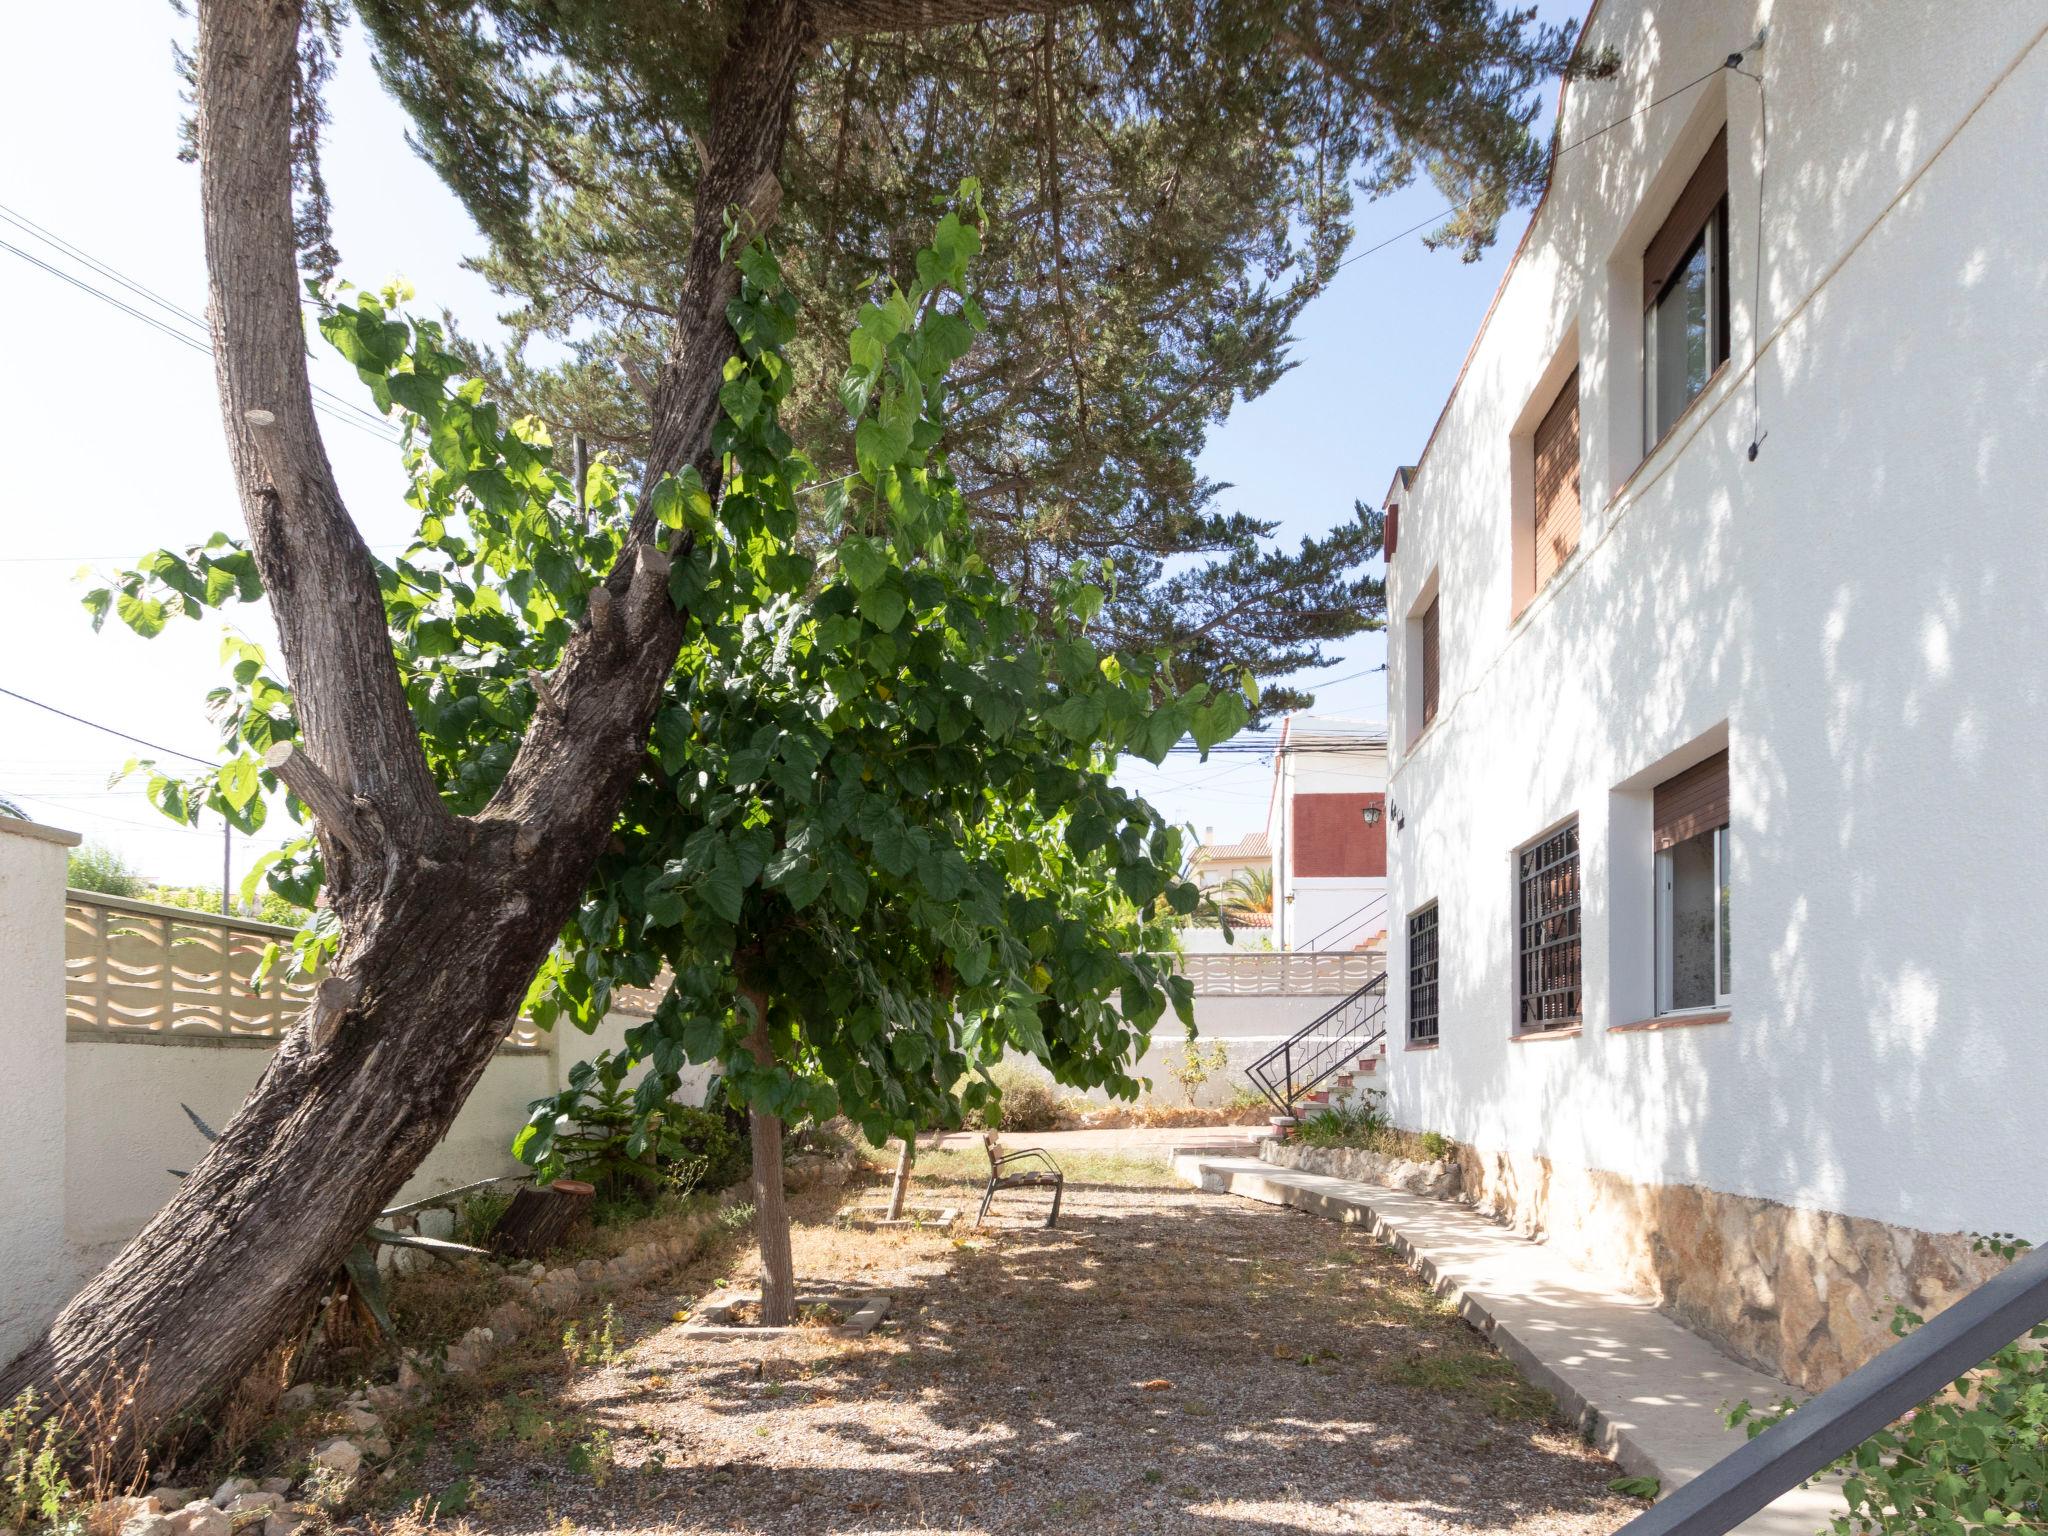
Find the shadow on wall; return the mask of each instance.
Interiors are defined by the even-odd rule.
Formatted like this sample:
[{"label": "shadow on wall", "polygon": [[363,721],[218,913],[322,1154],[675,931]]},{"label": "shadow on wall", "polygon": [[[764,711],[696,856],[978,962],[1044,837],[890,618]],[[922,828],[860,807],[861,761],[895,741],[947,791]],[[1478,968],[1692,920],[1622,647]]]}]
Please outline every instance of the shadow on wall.
[{"label": "shadow on wall", "polygon": [[[1548,1157],[1529,1181],[1603,1169],[1640,1184],[1700,1185],[1932,1232],[2012,1230],[2048,1238],[2034,1109],[2048,1094],[2048,1058],[2035,1017],[2048,940],[2038,919],[2048,827],[2048,546],[2040,486],[2048,481],[2048,259],[2028,222],[2001,216],[2012,147],[2048,134],[2048,49],[2038,49],[1771,345],[1756,381],[1767,442],[1749,463],[1754,93],[1747,81],[1729,81],[1736,308],[1732,365],[1613,506],[1587,509],[1586,546],[1495,665],[1507,609],[1457,614],[1477,655],[1401,786],[1411,867],[1443,902],[1442,1051],[1394,1063],[1398,1118],[1488,1149]],[[1960,77],[1899,57],[1889,12],[1774,17],[1771,88],[1802,108],[1772,118],[1764,316],[1778,326],[1963,114],[2013,50],[1972,59]],[[1641,926],[1611,906],[1610,791],[1725,721],[1732,756],[1734,1016],[1727,1026],[1609,1036],[1637,1001],[1614,996],[1610,933]],[[1582,827],[1587,1029],[1579,1039],[1512,1045],[1512,849],[1572,813]],[[1496,505],[1501,453],[1468,421],[1432,450],[1432,508]],[[1504,565],[1496,522],[1471,516],[1440,528],[1442,570],[1484,572]],[[1561,198],[1543,216],[1559,265],[1597,275],[1607,260]],[[1840,125],[1865,120],[1881,100],[1883,121],[1844,158]],[[1816,1349],[1849,1321],[1828,1321],[1824,1271],[1817,1332],[1786,1347]],[[1587,360],[1588,391],[1634,388],[1624,365],[1617,376]],[[1426,775],[1429,763],[1456,763],[1462,801]],[[1560,294],[1551,334],[1571,326],[1572,294]],[[1468,392],[1501,369],[1481,351]],[[1886,1295],[1853,1300],[1888,1315]],[[1826,1243],[1818,1226],[1790,1239]]]}]

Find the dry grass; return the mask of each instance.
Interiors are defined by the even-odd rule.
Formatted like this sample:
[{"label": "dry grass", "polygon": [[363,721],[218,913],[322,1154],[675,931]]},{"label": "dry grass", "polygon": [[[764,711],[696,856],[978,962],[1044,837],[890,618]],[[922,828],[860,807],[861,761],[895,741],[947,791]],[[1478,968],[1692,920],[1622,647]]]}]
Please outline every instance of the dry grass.
[{"label": "dry grass", "polygon": [[[1354,1231],[1286,1210],[1184,1190],[1154,1163],[1087,1153],[1064,1158],[1070,1180],[1060,1229],[1042,1230],[1043,1196],[999,1195],[996,1228],[862,1230],[833,1220],[843,1203],[875,1204],[879,1190],[796,1197],[795,1263],[805,1288],[893,1291],[897,1307],[877,1333],[854,1341],[811,1329],[755,1339],[691,1335],[676,1326],[691,1303],[721,1283],[752,1284],[752,1244],[736,1234],[669,1284],[620,1305],[610,1357],[578,1365],[538,1334],[406,1424],[387,1508],[395,1514],[427,1495],[446,1529],[458,1517],[481,1536],[565,1529],[634,1532],[1229,1532],[1296,1531],[1592,1533],[1612,1530],[1639,1507],[1604,1492],[1616,1470],[1552,1419],[1550,1404],[1385,1251]],[[921,1205],[977,1203],[986,1163],[972,1151],[921,1155],[912,1200]]]}]

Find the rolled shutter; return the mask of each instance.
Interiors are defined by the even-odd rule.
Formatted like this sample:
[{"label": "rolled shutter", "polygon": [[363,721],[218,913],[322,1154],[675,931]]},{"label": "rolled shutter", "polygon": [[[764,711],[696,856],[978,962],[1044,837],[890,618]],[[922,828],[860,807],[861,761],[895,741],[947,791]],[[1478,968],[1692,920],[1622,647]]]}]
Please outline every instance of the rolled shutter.
[{"label": "rolled shutter", "polygon": [[1653,834],[1655,850],[1660,851],[1729,822],[1728,752],[1724,750],[1659,784],[1654,791]]},{"label": "rolled shutter", "polygon": [[1716,136],[1660,229],[1645,248],[1643,262],[1645,308],[1654,303],[1727,192],[1727,139],[1725,127]]},{"label": "rolled shutter", "polygon": [[1540,591],[1578,545],[1581,529],[1579,395],[1578,372],[1574,368],[1534,435],[1533,591]]}]

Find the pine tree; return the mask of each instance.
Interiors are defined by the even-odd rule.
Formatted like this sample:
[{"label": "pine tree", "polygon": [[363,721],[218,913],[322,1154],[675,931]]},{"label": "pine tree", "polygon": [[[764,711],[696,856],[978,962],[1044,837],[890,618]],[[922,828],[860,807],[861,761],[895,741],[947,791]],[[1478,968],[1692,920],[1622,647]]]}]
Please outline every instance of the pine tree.
[{"label": "pine tree", "polygon": [[[848,471],[836,361],[814,339],[844,334],[877,273],[902,271],[922,238],[933,192],[972,174],[988,187],[997,219],[982,271],[990,328],[962,367],[947,449],[993,565],[1039,606],[1075,556],[1112,563],[1112,591],[1096,633],[1120,648],[1172,647],[1190,679],[1220,683],[1247,667],[1263,681],[1332,660],[1328,646],[1384,622],[1378,514],[1361,506],[1294,550],[1273,547],[1274,524],[1229,509],[1229,490],[1194,467],[1209,429],[1286,373],[1292,327],[1344,260],[1356,204],[1428,174],[1462,210],[1431,237],[1473,258],[1490,243],[1503,208],[1539,184],[1544,156],[1529,130],[1536,82],[1566,65],[1569,34],[1487,0],[1145,0],[1120,6],[1038,5],[937,30],[857,33],[829,39],[807,61],[800,78],[778,220],[788,275],[806,322],[788,425],[827,476]],[[681,23],[673,6],[622,8],[605,0],[488,0],[482,6],[366,3],[381,75],[415,120],[419,146],[491,238],[478,268],[514,302],[508,350],[474,357],[502,397],[547,419],[559,439],[641,456],[695,210],[716,28]],[[1267,709],[1300,707],[1308,695],[1269,687]]]}]

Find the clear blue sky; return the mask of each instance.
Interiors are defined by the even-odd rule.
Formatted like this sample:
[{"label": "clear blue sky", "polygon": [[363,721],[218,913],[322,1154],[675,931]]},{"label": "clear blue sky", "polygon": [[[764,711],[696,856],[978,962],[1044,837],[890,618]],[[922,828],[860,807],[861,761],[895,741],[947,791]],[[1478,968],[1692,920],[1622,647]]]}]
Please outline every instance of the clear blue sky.
[{"label": "clear blue sky", "polygon": [[[0,685],[181,751],[206,754],[214,741],[204,697],[218,680],[219,624],[182,622],[151,643],[113,625],[94,637],[81,609],[79,572],[239,526],[206,358],[0,249],[9,310],[8,366],[0,374],[7,471],[0,484]],[[1279,523],[1290,541],[1348,517],[1354,498],[1377,502],[1397,464],[1414,459],[1434,421],[1526,217],[1516,211],[1487,258],[1467,266],[1410,238],[1350,266],[1302,318],[1296,366],[1267,397],[1240,406],[1207,445],[1201,469],[1233,485],[1225,502]],[[17,63],[0,104],[0,202],[148,287],[198,312],[205,298],[195,170],[175,160],[181,105],[169,47],[180,20],[159,0],[106,0],[90,6],[10,7],[0,26],[0,48]],[[345,275],[369,285],[400,275],[475,331],[488,331],[498,306],[486,285],[459,265],[483,243],[455,201],[403,143],[404,116],[379,90],[360,45],[346,47],[332,93],[326,160]],[[0,790],[35,816],[115,847],[148,875],[178,884],[219,880],[221,832],[182,830],[154,814],[133,784],[109,788],[107,780],[137,749],[0,695]],[[1230,836],[1263,823],[1268,771],[1258,758],[1232,757],[1207,766],[1187,757],[1132,768],[1126,777],[1176,819]],[[336,424],[326,438],[348,501],[370,544],[399,544],[411,532],[394,450],[371,436]],[[1356,250],[1433,214],[1442,201],[1427,185],[1361,210]],[[1384,718],[1384,676],[1374,673],[1319,690],[1317,712]],[[1384,660],[1380,636],[1351,642],[1323,679],[1363,672]],[[81,277],[86,269],[3,223],[0,238]],[[350,370],[318,354],[315,380],[353,399],[360,395]],[[74,69],[20,65],[77,58],[90,41],[94,88],[82,94]],[[237,880],[255,850],[236,839]],[[237,621],[266,641],[260,616]]]}]

